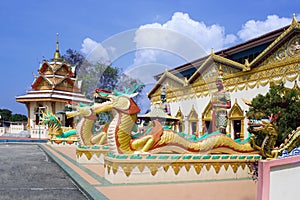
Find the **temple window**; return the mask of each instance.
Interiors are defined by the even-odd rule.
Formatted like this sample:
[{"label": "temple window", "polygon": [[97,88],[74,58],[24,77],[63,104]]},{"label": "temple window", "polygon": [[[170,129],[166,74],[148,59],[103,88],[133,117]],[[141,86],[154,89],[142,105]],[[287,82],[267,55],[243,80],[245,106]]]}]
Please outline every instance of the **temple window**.
[{"label": "temple window", "polygon": [[236,98],[234,104],[230,110],[228,114],[229,122],[229,131],[232,135],[232,138],[235,139],[239,139],[243,140],[244,138],[244,112],[238,104]]},{"label": "temple window", "polygon": [[193,107],[188,117],[189,127],[189,133],[192,134],[196,135],[197,136],[199,135],[198,124],[198,114],[197,114],[195,109],[194,106]]},{"label": "temple window", "polygon": [[205,133],[211,133],[212,131],[212,105],[211,101],[210,101],[204,110],[204,112],[202,114],[202,136]]},{"label": "temple window", "polygon": [[183,120],[183,115],[180,109],[180,107],[175,117],[179,119],[179,122],[177,124],[176,131],[180,132],[184,132],[185,131],[184,128],[185,130]]}]

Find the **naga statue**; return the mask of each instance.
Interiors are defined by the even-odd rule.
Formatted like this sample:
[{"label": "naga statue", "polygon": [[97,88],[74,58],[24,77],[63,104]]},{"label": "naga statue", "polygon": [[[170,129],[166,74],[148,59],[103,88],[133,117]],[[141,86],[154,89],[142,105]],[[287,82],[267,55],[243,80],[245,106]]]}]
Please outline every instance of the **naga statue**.
[{"label": "naga statue", "polygon": [[[254,133],[251,138],[250,142],[254,149],[258,150],[263,157],[269,159],[275,159],[285,151],[291,152],[292,150],[300,145],[300,127],[290,133],[283,143],[278,146],[280,147],[275,147],[277,141],[278,135],[277,127],[274,122],[279,117],[280,113],[280,111],[277,116],[273,116],[273,113],[270,117],[269,115],[269,120],[261,120],[254,122],[253,121],[249,122],[249,126],[254,128],[253,129],[252,133]],[[263,134],[263,140],[261,144],[260,145],[254,140],[257,136],[258,131],[261,131]]]},{"label": "naga statue", "polygon": [[65,131],[63,129],[60,121],[57,117],[56,115],[55,115],[51,112],[50,111],[48,107],[46,107],[46,112],[42,112],[41,122],[46,125],[48,125],[49,136],[50,134],[51,138],[49,139],[62,138],[67,138],[77,134],[75,129],[73,129]]},{"label": "naga statue", "polygon": [[70,105],[67,106],[78,109],[75,111],[67,112],[67,117],[69,118],[77,116],[82,116],[82,118],[77,125],[76,128],[77,135],[79,146],[86,146],[103,145],[107,143],[107,135],[106,130],[108,126],[107,122],[101,127],[97,129],[95,124],[97,120],[97,116],[95,112],[88,106],[83,104],[78,105],[80,106]]},{"label": "naga statue", "polygon": [[[137,138],[131,137],[137,133],[133,132],[136,125],[137,115],[140,110],[138,106],[132,98],[137,95],[136,88],[131,91],[127,90],[124,94],[115,90],[110,93],[101,91],[96,93],[103,98],[107,98],[109,100],[102,103],[96,103],[89,107],[78,107],[76,113],[88,116],[84,119],[91,119],[97,114],[104,112],[111,112],[113,117],[107,129],[107,144],[111,153],[118,154],[127,154],[142,153],[146,154],[151,153],[196,153],[201,154],[214,153],[237,154],[241,153],[248,154],[254,154],[258,152],[250,146],[250,142],[236,142],[226,135],[219,133],[208,134],[200,138],[192,140],[179,134],[173,130],[165,129],[159,121],[155,120],[153,122],[153,127],[149,128],[148,131]],[[90,127],[85,120],[80,127],[85,126]],[[73,113],[66,113],[70,116]]]}]

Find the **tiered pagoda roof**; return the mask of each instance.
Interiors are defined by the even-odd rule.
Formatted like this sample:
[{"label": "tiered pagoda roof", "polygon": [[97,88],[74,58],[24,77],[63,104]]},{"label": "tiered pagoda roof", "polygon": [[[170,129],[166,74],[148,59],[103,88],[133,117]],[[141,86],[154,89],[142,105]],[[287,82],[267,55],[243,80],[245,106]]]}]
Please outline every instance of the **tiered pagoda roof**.
[{"label": "tiered pagoda roof", "polygon": [[90,100],[86,99],[79,88],[76,83],[75,68],[61,58],[59,51],[59,44],[57,36],[56,45],[56,50],[53,58],[51,61],[43,60],[43,61],[38,70],[39,75],[34,77],[35,78],[31,86],[31,90],[27,91],[25,95],[21,95],[16,97],[16,101],[23,103],[34,101],[57,101],[64,102],[68,101],[83,102],[91,102]]}]

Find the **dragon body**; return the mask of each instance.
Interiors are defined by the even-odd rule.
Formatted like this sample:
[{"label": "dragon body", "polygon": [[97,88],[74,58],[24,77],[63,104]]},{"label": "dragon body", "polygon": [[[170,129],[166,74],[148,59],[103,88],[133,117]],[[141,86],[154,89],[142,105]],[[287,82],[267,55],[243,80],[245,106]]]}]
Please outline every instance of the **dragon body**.
[{"label": "dragon body", "polygon": [[76,127],[77,136],[79,145],[82,146],[105,145],[107,141],[107,135],[106,133],[107,123],[97,130],[95,128],[95,124],[97,120],[97,117],[95,113],[91,110],[90,110],[88,106],[83,106],[85,107],[76,107],[78,111],[67,112],[67,116],[68,118],[78,116],[82,116],[81,120],[79,122]]},{"label": "dragon body", "polygon": [[[279,116],[279,114],[274,118],[273,119],[273,115],[269,117],[269,120],[262,120],[260,123],[256,124],[249,123],[250,126],[254,126],[255,128],[253,132],[254,133],[250,141],[254,149],[258,150],[263,157],[269,159],[274,159],[281,155],[282,155],[283,151],[287,151],[290,152],[294,149],[300,146],[300,127],[293,131],[288,136],[284,141],[279,147],[275,147],[277,141],[278,133],[277,128],[274,122]],[[262,142],[259,146],[255,141],[255,136],[257,131],[261,131],[264,135],[264,137]]]},{"label": "dragon body", "polygon": [[204,138],[200,138],[196,141],[192,141],[171,130],[165,130],[161,124],[161,123],[155,120],[154,125],[149,133],[144,133],[141,137],[134,139],[132,137],[135,124],[137,118],[137,114],[140,110],[136,103],[132,100],[133,95],[128,95],[117,93],[112,93],[108,94],[105,94],[108,101],[101,103],[96,103],[88,109],[84,110],[80,109],[76,112],[82,113],[87,112],[98,114],[104,112],[111,112],[113,117],[107,129],[107,142],[111,153],[120,154],[147,153],[163,153],[167,152],[174,153],[224,153],[228,154],[243,153],[256,153],[257,151],[251,147],[250,143],[240,143],[236,142],[229,137],[223,134],[211,134]]}]

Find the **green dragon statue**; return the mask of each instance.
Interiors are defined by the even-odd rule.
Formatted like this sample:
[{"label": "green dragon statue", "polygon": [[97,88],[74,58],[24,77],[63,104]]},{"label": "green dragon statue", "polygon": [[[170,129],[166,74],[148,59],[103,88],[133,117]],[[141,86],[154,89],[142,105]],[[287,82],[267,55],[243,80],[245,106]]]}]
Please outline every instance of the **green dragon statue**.
[{"label": "green dragon statue", "polygon": [[[136,125],[137,114],[140,110],[133,98],[137,94],[135,88],[132,92],[122,93],[115,91],[112,93],[98,92],[97,95],[110,100],[102,103],[96,103],[92,106],[88,107],[78,107],[76,112],[85,115],[93,116],[95,114],[106,112],[112,112],[113,118],[110,123],[107,130],[107,142],[111,153],[120,154],[147,153],[164,153],[168,152],[175,153],[201,153],[205,154],[210,153],[217,153],[234,154],[238,153],[251,154],[257,153],[257,151],[251,147],[250,142],[239,143],[233,140],[229,137],[223,134],[217,133],[213,134],[209,134],[202,138],[198,138],[196,141],[192,141],[169,129],[164,129],[161,123],[156,120],[152,121],[154,125],[149,133],[145,133],[140,137],[135,139],[131,136],[135,134],[133,130]],[[73,115],[73,113],[67,113],[67,115]],[[83,123],[82,127],[86,125]]]},{"label": "green dragon statue", "polygon": [[48,107],[46,107],[46,112],[42,112],[41,120],[43,124],[48,125],[48,129],[49,135],[52,137],[49,139],[60,138],[67,138],[77,134],[75,128],[64,132],[60,120],[51,112],[50,111]]},{"label": "green dragon statue", "polygon": [[[258,150],[263,157],[269,159],[274,159],[281,155],[284,150],[286,150],[289,152],[300,145],[300,127],[299,127],[290,134],[288,136],[285,140],[279,147],[275,147],[277,140],[278,134],[277,127],[274,122],[279,117],[280,113],[279,112],[277,116],[272,116],[274,115],[269,116],[269,120],[260,120],[255,123],[251,122],[249,122],[249,126],[255,127],[253,129],[253,134],[250,140],[250,142],[254,149]],[[255,137],[257,137],[257,132],[261,130],[264,135],[264,139],[260,145],[255,141]]]}]

